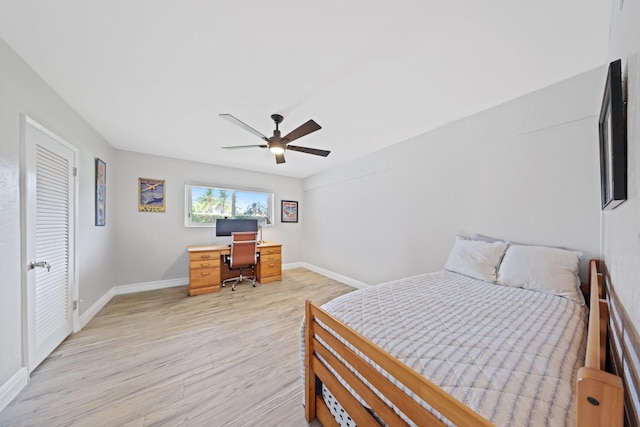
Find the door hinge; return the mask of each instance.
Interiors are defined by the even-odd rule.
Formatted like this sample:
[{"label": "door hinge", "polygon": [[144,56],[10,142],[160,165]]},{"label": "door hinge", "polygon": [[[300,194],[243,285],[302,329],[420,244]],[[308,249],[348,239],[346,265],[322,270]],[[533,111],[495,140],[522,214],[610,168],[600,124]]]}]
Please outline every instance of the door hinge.
[{"label": "door hinge", "polygon": [[73,303],[73,311],[77,310],[78,308],[78,300],[74,300]]},{"label": "door hinge", "polygon": [[77,167],[73,167],[73,176],[76,177],[77,175]]}]

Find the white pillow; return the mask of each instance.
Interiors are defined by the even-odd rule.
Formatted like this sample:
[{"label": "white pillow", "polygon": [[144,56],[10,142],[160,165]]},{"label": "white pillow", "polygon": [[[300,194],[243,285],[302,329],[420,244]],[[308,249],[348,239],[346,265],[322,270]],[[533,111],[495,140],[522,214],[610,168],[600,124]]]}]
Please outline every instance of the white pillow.
[{"label": "white pillow", "polygon": [[506,252],[499,267],[496,284],[555,294],[572,300],[582,305],[584,301],[579,290],[580,282],[578,275],[579,260],[583,253],[563,249],[539,246],[515,245],[511,244]]},{"label": "white pillow", "polygon": [[448,259],[444,267],[445,270],[461,274],[470,277],[492,283],[496,283],[497,268],[508,245],[506,242],[489,242],[468,240],[457,235],[455,242]]}]

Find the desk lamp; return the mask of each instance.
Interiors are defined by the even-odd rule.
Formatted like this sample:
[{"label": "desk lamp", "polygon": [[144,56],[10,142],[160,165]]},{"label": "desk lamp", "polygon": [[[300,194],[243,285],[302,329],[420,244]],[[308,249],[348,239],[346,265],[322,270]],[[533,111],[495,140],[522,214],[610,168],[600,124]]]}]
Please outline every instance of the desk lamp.
[{"label": "desk lamp", "polygon": [[260,220],[261,225],[259,226],[259,230],[260,238],[258,242],[258,244],[264,244],[265,242],[262,237],[262,232],[263,224],[265,221],[268,226],[269,224],[270,226],[271,222],[268,217],[264,217],[264,221]]}]

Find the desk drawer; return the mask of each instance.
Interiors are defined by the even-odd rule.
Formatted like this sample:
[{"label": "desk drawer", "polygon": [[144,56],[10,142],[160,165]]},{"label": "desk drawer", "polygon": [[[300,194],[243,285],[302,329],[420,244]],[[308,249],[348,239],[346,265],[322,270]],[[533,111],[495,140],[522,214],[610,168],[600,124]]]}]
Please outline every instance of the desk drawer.
[{"label": "desk drawer", "polygon": [[261,274],[259,282],[262,283],[267,283],[272,281],[281,280],[282,280],[282,273],[280,268],[270,268],[265,270],[261,270]]},{"label": "desk drawer", "polygon": [[228,250],[227,245],[204,245],[202,246],[192,246],[188,247],[189,257],[189,295],[194,296],[219,291],[221,286],[221,253]]},{"label": "desk drawer", "polygon": [[190,270],[197,269],[205,268],[214,269],[220,269],[220,257],[214,259],[196,260],[191,260],[189,266]]},{"label": "desk drawer", "polygon": [[217,259],[219,263],[220,253],[219,251],[198,251],[196,252],[190,252],[190,261],[196,261],[215,260]]},{"label": "desk drawer", "polygon": [[264,247],[260,249],[260,252],[261,256],[266,255],[281,254],[281,247],[279,246],[275,247]]},{"label": "desk drawer", "polygon": [[280,264],[281,262],[281,256],[280,254],[270,255],[266,255],[261,253],[260,256],[260,263],[263,264],[272,263],[276,263]]},{"label": "desk drawer", "polygon": [[203,270],[192,270],[190,273],[190,282],[189,284],[190,288],[209,287],[216,286],[220,286],[220,275],[219,270],[201,269]]},{"label": "desk drawer", "polygon": [[282,267],[280,262],[273,262],[265,263],[261,262],[260,269],[260,273],[261,277],[280,276],[282,273]]}]

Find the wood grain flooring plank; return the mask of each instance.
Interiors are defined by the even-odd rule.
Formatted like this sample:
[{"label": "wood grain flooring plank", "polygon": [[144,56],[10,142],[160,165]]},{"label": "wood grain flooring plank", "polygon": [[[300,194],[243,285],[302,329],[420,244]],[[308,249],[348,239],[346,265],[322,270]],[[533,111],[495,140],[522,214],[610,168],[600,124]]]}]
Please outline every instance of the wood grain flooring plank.
[{"label": "wood grain flooring plank", "polygon": [[299,348],[299,334],[306,298],[320,304],[355,289],[346,285],[305,269],[283,270],[283,281],[256,286],[239,286],[234,293],[225,287],[218,293],[187,297],[187,286],[115,296],[89,323],[83,330],[67,338],[32,374],[30,383],[0,414],[0,426],[124,426],[135,427],[158,426],[305,426],[302,398],[303,389]]}]

